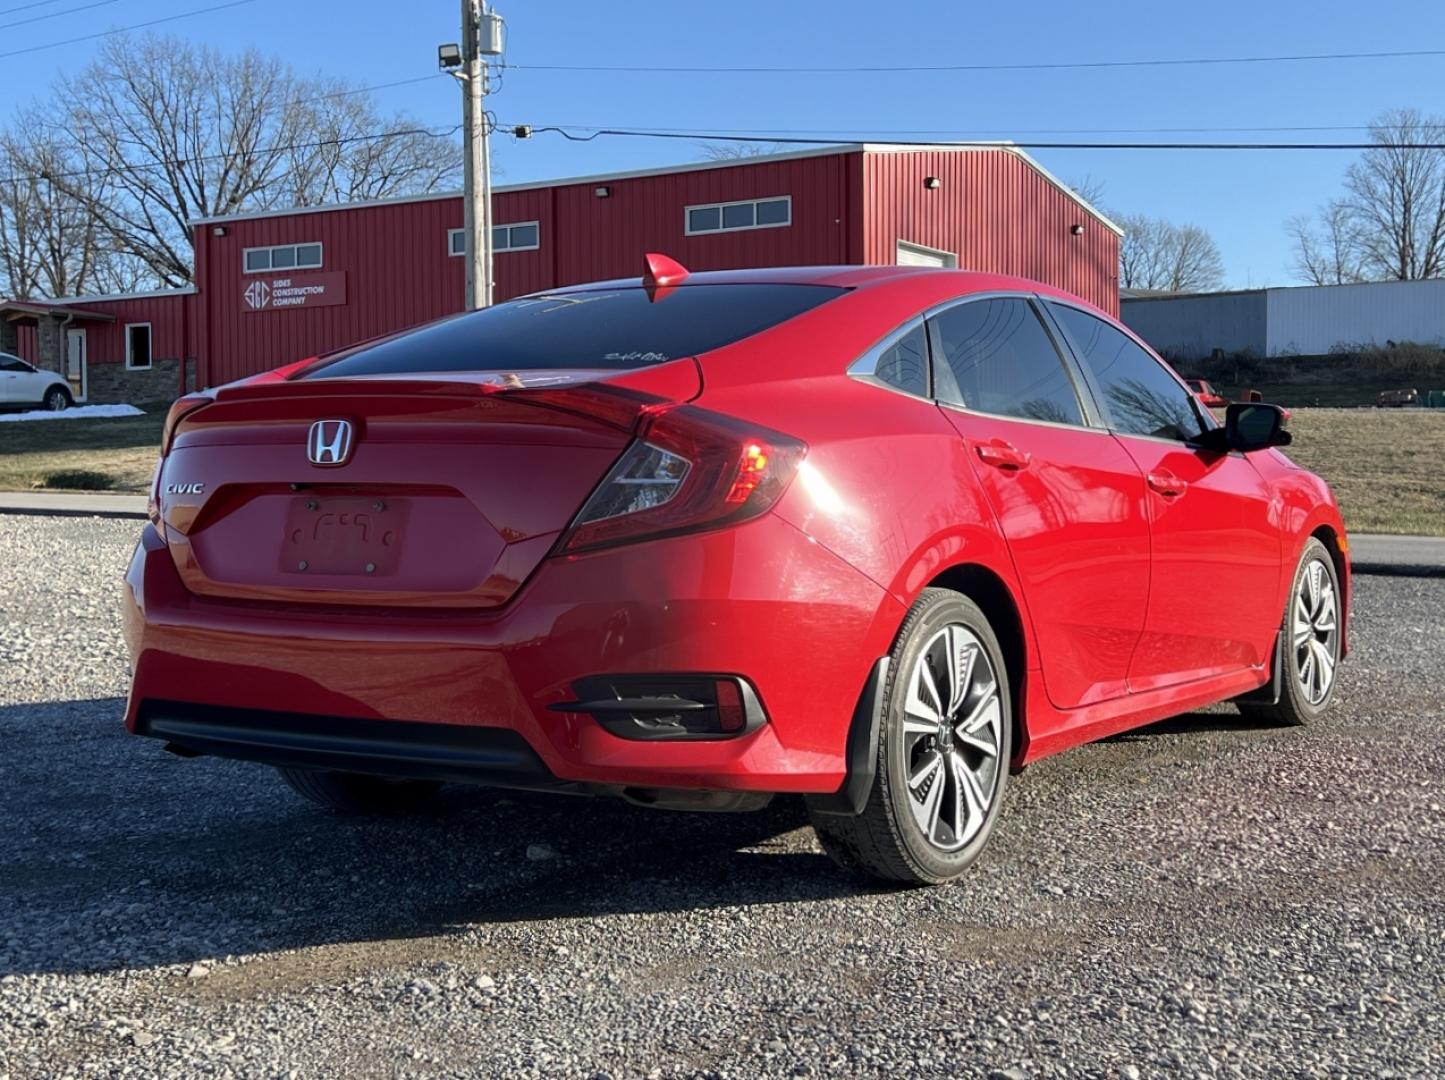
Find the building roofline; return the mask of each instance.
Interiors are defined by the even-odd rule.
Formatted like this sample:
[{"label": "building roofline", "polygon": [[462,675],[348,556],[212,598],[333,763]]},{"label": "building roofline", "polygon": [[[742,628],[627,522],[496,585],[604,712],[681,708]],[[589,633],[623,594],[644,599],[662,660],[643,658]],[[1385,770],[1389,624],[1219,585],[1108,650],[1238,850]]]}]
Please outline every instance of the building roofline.
[{"label": "building roofline", "polygon": [[1121,290],[1121,300],[1131,303],[1183,300],[1208,299],[1218,297],[1267,294],[1277,292],[1309,290],[1313,291],[1388,286],[1424,286],[1433,285],[1439,288],[1445,288],[1445,279],[1433,278],[1429,279],[1403,280],[1388,279],[1380,281],[1349,282],[1322,284],[1299,284],[1204,292],[1174,292],[1155,295],[1127,295],[1128,289]]},{"label": "building roofline", "polygon": [[42,302],[52,304],[70,304],[156,298],[171,296],[196,294],[197,290],[195,285],[142,292],[82,295],[54,298]]},{"label": "building roofline", "polygon": [[1128,289],[1121,289],[1121,302],[1138,303],[1207,299],[1220,297],[1256,295],[1262,295],[1270,291],[1269,286],[1245,289],[1221,290],[1210,292],[1158,292],[1145,295],[1127,295]]},{"label": "building roofline", "polygon": [[62,316],[72,319],[78,318],[109,322],[117,321],[113,314],[67,307],[51,301],[36,301],[5,299],[0,301],[0,318],[14,321],[18,318],[38,318],[42,316]]},{"label": "building roofline", "polygon": [[[781,161],[857,153],[917,152],[947,150],[974,151],[1001,151],[1015,155],[1117,235],[1122,236],[1123,230],[1099,210],[1081,197],[1025,151],[1008,141],[909,144],[848,142],[722,161],[693,162],[642,169],[573,176],[508,185],[494,185],[493,194],[538,190],[738,167]],[[334,212],[462,198],[462,191],[452,190],[353,202],[255,211],[190,219],[187,224],[192,227],[270,218]]]}]

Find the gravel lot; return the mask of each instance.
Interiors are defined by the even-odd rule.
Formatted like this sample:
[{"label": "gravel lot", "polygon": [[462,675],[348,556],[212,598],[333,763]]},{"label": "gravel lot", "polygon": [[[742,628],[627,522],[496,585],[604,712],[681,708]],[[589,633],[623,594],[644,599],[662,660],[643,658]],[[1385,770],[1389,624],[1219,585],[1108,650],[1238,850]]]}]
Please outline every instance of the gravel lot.
[{"label": "gravel lot", "polygon": [[262,767],[174,758],[120,730],[125,674],[114,599],[137,523],[0,516],[0,1076],[762,1076],[856,1075],[1075,1076],[1229,1075],[1437,1077],[1445,1073],[1445,580],[1359,579],[1353,654],[1331,720],[1307,731],[1250,728],[1230,709],[1188,716],[1037,764],[1015,781],[993,847],[958,887],[872,892],[836,872],[816,846],[794,803],[735,817],[666,815],[598,800],[543,799],[454,788],[436,814],[401,820],[341,819],[307,807]]}]

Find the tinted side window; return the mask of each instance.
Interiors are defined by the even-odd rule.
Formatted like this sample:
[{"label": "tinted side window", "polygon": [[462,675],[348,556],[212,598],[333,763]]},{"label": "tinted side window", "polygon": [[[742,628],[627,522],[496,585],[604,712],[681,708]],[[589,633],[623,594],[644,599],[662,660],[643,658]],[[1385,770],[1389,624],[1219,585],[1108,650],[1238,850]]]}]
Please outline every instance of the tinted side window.
[{"label": "tinted side window", "polygon": [[32,369],[25,363],[17,358],[4,354],[0,354],[0,370],[18,372],[28,372]]},{"label": "tinted side window", "polygon": [[921,322],[896,342],[878,354],[873,369],[875,378],[902,391],[919,396],[927,396],[927,364],[928,360],[926,334]]},{"label": "tinted side window", "polygon": [[1028,302],[1014,297],[959,304],[930,320],[935,336],[935,397],[982,412],[1025,419],[1082,425],[1083,417],[1076,391],[1061,359],[1039,317]]},{"label": "tinted side window", "polygon": [[1079,358],[1094,376],[1104,397],[1102,404],[1113,428],[1122,433],[1185,440],[1199,436],[1204,428],[1188,391],[1153,357],[1123,333],[1097,317],[1068,306],[1051,304],[1051,309],[1081,354]]}]

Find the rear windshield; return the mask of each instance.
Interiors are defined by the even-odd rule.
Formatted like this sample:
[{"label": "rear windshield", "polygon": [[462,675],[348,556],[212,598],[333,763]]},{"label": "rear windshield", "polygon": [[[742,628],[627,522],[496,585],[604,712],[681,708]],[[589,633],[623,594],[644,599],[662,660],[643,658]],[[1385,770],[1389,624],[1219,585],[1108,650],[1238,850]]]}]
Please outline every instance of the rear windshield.
[{"label": "rear windshield", "polygon": [[775,284],[685,285],[652,297],[640,286],[527,297],[443,321],[341,354],[306,373],[308,378],[458,371],[509,371],[576,368],[621,370],[650,366],[716,349],[763,331],[840,295],[845,290],[831,286]]}]

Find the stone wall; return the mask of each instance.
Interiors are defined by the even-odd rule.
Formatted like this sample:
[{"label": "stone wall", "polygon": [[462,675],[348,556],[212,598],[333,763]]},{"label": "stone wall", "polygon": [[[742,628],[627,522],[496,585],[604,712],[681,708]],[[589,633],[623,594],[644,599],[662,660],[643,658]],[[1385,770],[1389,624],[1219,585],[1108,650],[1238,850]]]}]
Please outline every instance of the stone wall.
[{"label": "stone wall", "polygon": [[88,403],[97,404],[128,403],[141,404],[170,401],[178,396],[180,365],[179,359],[157,359],[153,361],[151,368],[128,370],[123,362],[93,362],[88,365]]}]

